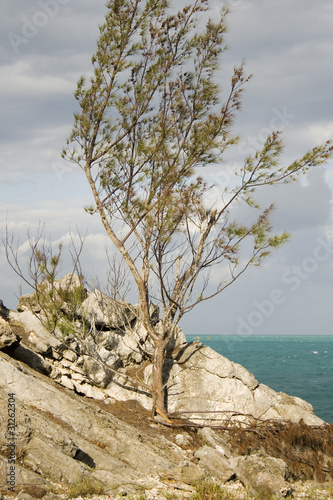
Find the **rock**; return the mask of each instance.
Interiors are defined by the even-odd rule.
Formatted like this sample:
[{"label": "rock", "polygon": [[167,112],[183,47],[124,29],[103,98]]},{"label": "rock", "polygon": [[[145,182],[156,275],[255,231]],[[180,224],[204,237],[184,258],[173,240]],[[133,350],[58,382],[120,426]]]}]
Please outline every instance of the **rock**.
[{"label": "rock", "polygon": [[100,332],[98,337],[103,340],[100,345],[110,352],[114,353],[121,361],[123,366],[127,366],[131,364],[138,364],[143,362],[147,357],[147,356],[153,352],[153,345],[148,336],[146,331],[141,323],[136,323],[135,327],[132,328],[126,327],[124,332],[117,331],[115,332],[110,331],[108,332]]},{"label": "rock", "polygon": [[241,381],[243,385],[247,386],[250,390],[254,390],[258,385],[258,383],[254,376],[251,374],[242,366],[229,360],[210,348],[201,344],[200,342],[191,342],[185,346],[183,350],[179,354],[176,359],[178,364],[187,368],[194,368],[201,370],[207,370],[216,377],[223,379],[233,379]]},{"label": "rock", "polygon": [[[25,467],[15,463],[15,476],[16,476],[15,480],[17,485],[30,485],[34,487],[38,491],[43,488],[47,489],[47,484],[48,484],[47,480],[43,478],[34,472]],[[8,461],[1,457],[0,458],[0,478],[6,478]],[[7,481],[3,480],[1,483],[1,486],[5,485]],[[22,489],[24,492],[24,487]],[[18,490],[18,486],[16,489]]]},{"label": "rock", "polygon": [[86,397],[91,398],[97,400],[103,400],[107,397],[106,393],[97,387],[94,386],[86,382],[78,382],[75,380],[73,380],[74,388],[75,391],[79,394],[85,395]]},{"label": "rock", "polygon": [[283,497],[281,491],[290,489],[290,484],[286,483],[289,476],[288,467],[284,461],[280,459],[265,456],[251,455],[252,456],[239,457],[235,458],[232,462],[236,472],[237,476],[253,495],[259,495],[260,498],[265,498],[269,495],[273,496],[274,495],[279,498]]},{"label": "rock", "polygon": [[74,292],[79,289],[83,289],[83,293],[86,293],[85,289],[83,285],[83,281],[77,274],[73,273],[70,273],[60,279],[55,281],[54,284],[54,288],[59,291],[61,290],[68,293],[69,292]]},{"label": "rock", "polygon": [[282,393],[277,393],[277,403],[273,406],[265,413],[261,417],[267,419],[277,418],[294,422],[298,422],[302,419],[306,425],[323,425],[324,421],[315,415],[313,413],[313,406],[309,403],[297,397],[292,397]]},{"label": "rock", "polygon": [[[20,432],[27,430],[29,437],[24,443],[21,455],[21,469],[31,476],[28,484],[42,486],[48,481],[62,482],[64,486],[87,474],[94,480],[102,482],[108,491],[122,487],[124,491],[135,490],[138,484],[144,487],[150,483],[148,478],[158,475],[165,478],[166,484],[179,481],[180,476],[183,483],[190,484],[203,477],[204,473],[200,467],[188,461],[186,452],[167,439],[157,430],[154,438],[151,430],[139,432],[134,428],[85,399],[62,389],[49,378],[42,375],[27,367],[25,371],[20,371],[17,362],[4,353],[0,353],[0,413],[4,415],[7,409],[8,392],[15,392],[15,402]],[[5,443],[6,420],[0,419],[0,443]],[[178,479],[173,479],[173,470],[177,474]],[[87,466],[91,467],[88,474]]]},{"label": "rock", "polygon": [[[209,348],[198,342],[193,342],[184,347],[176,358],[170,371],[168,383],[169,391],[169,411],[173,412],[182,411],[207,411],[206,418],[217,417],[210,412],[218,411],[250,413],[253,408],[253,391],[258,385],[255,377],[237,364],[230,361]],[[192,406],[195,399],[195,408]]]},{"label": "rock", "polygon": [[72,350],[64,350],[62,354],[63,354],[63,358],[71,363],[71,365],[78,359],[78,355]]},{"label": "rock", "polygon": [[227,458],[231,458],[233,456],[232,451],[229,444],[218,434],[212,429],[208,427],[204,428],[198,430],[198,435],[203,442],[216,450],[221,454]]},{"label": "rock", "polygon": [[233,466],[232,462],[227,459],[221,452],[206,445],[196,451],[194,456],[200,460],[200,465],[209,475],[211,477],[217,480],[225,482],[235,479],[236,475]]},{"label": "rock", "polygon": [[[185,460],[177,466],[173,468],[172,473],[172,477],[176,480],[180,481],[182,480],[188,484],[196,485],[199,481],[203,480],[206,474],[203,470],[189,461]],[[186,478],[186,480],[183,479]]]},{"label": "rock", "polygon": [[0,317],[7,321],[8,319],[9,314],[10,310],[4,305],[2,300],[0,300]]},{"label": "rock", "polygon": [[84,364],[87,380],[91,380],[94,384],[101,388],[106,388],[111,380],[113,375],[112,371],[107,369],[106,367],[94,359],[88,356],[84,356],[85,361]]},{"label": "rock", "polygon": [[16,343],[20,340],[19,339],[15,333],[12,330],[8,322],[3,319],[4,318],[0,316],[0,350],[10,346],[15,343]]},{"label": "rock", "polygon": [[[81,305],[78,311],[78,315],[88,323],[94,325],[99,329],[110,330],[114,330],[124,332],[125,328],[130,326],[132,327],[136,321],[142,322],[142,320],[139,306],[130,304],[125,302],[118,302],[95,288],[94,292],[90,293]],[[154,325],[159,321],[159,307],[152,304],[150,306],[150,317]],[[130,328],[128,331],[132,331]]]},{"label": "rock", "polygon": [[62,343],[44,327],[40,320],[30,311],[24,311],[20,313],[11,311],[9,316],[11,321],[18,323],[24,328],[27,333],[27,337],[24,342],[27,347],[42,355],[51,355],[53,350],[60,347]]},{"label": "rock", "polygon": [[20,297],[19,300],[16,310],[17,309],[18,312],[22,312],[29,311],[36,314],[40,313],[42,311],[42,307],[35,294],[28,294]]},{"label": "rock", "polygon": [[[166,363],[165,375],[168,379],[168,406],[169,412],[194,412],[186,415],[187,419],[195,418],[198,423],[198,415],[202,415],[202,422],[209,422],[209,418],[218,419],[226,424],[231,418],[233,422],[252,419],[252,417],[265,419],[276,418],[298,422],[302,419],[309,425],[322,425],[324,422],[313,414],[312,406],[299,398],[291,397],[274,391],[263,384],[259,384],[253,375],[240,365],[231,361],[199,342],[192,342],[184,347],[178,354],[175,359]],[[207,412],[205,414],[195,412]]]},{"label": "rock", "polygon": [[175,440],[178,446],[184,447],[188,447],[193,444],[193,440],[191,437],[191,436],[184,434],[178,434],[175,436]]},{"label": "rock", "polygon": [[[126,411],[130,399],[140,403],[151,411],[152,397],[142,384],[151,382],[154,346],[145,328],[137,306],[117,303],[96,290],[82,304],[79,312],[86,325],[75,318],[75,327],[67,336],[48,333],[38,315],[22,307],[22,312],[8,311],[0,302],[0,348],[5,349],[0,354],[0,415],[6,415],[8,394],[14,394],[19,424],[17,428],[18,473],[22,482],[44,490],[48,481],[59,482],[65,485],[88,475],[111,491],[136,495],[139,486],[152,488],[151,496],[158,497],[159,491],[171,483],[187,492],[193,492],[192,485],[204,478],[210,477],[219,482],[229,482],[237,478],[259,499],[271,494],[278,498],[290,496],[292,489],[288,481],[290,474],[284,461],[266,455],[266,448],[254,448],[256,455],[236,456],[236,445],[230,446],[226,435],[205,427],[191,434],[181,427],[176,436],[174,430],[166,437],[168,431],[156,422],[144,421],[138,416],[140,431],[133,425],[126,424],[111,413],[113,405]],[[324,422],[315,416],[311,405],[301,399],[278,393],[258,382],[244,367],[229,360],[199,342],[188,343],[179,327],[169,344],[163,374],[166,383],[169,412],[184,412],[184,418],[212,425],[236,424],[240,429],[261,419],[286,419],[293,422],[303,419],[306,424],[320,425]],[[73,293],[83,285],[71,274],[56,283],[57,288]],[[0,477],[3,477],[6,436],[6,420],[0,418]],[[151,306],[151,313],[157,332],[160,327],[157,307]],[[33,491],[23,489],[21,495],[34,495]],[[61,313],[67,315],[65,305]]]},{"label": "rock", "polygon": [[49,443],[47,439],[43,439],[40,437],[34,437],[29,443],[25,449],[24,465],[38,474],[48,478],[52,481],[57,482],[69,482],[69,477],[77,477],[84,474],[84,469],[81,463],[75,460],[63,450],[59,450],[55,443]]},{"label": "rock", "polygon": [[94,325],[98,328],[109,329],[120,329],[129,324],[137,318],[135,307],[125,303],[120,303],[112,299],[103,293],[96,289],[94,292],[90,293],[81,305],[78,311],[78,315],[87,322]]},{"label": "rock", "polygon": [[52,371],[52,365],[47,361],[40,355],[29,349],[24,346],[24,344],[21,344],[11,351],[11,356],[15,359],[21,361],[29,366],[35,370],[46,375],[50,375]]}]

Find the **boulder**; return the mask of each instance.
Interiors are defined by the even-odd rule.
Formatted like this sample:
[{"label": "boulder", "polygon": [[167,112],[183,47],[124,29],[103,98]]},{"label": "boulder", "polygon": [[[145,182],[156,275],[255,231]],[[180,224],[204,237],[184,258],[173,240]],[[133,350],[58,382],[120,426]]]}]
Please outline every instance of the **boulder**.
[{"label": "boulder", "polygon": [[27,295],[22,295],[19,299],[19,300],[18,304],[16,308],[18,312],[30,311],[31,312],[37,314],[41,312],[42,311],[42,307],[35,294],[25,294]]},{"label": "boulder", "polygon": [[8,322],[3,319],[4,318],[0,316],[0,350],[10,346],[11,345],[18,342],[18,340],[19,340],[17,336],[12,330]]},{"label": "boulder", "polygon": [[185,346],[180,352],[171,366],[168,382],[168,397],[169,411],[174,412],[180,411],[207,412],[206,418],[215,417],[212,412],[233,412],[250,413],[253,408],[253,391],[258,385],[255,377],[242,367],[230,361],[199,342],[194,342]]},{"label": "boulder", "polygon": [[233,457],[233,454],[229,444],[222,438],[220,434],[208,427],[201,428],[203,429],[198,429],[198,435],[203,443],[204,443],[218,451],[221,454],[227,458]]},{"label": "boulder", "polygon": [[42,355],[51,355],[52,351],[57,348],[62,344],[59,340],[46,329],[36,315],[29,311],[17,312],[11,311],[9,316],[10,320],[21,325],[27,333],[27,337],[24,341],[27,347]]},{"label": "boulder", "polygon": [[135,307],[125,303],[120,303],[112,299],[97,289],[94,292],[90,293],[81,305],[78,311],[78,315],[88,323],[97,327],[97,328],[110,329],[121,329],[135,320],[137,316]]},{"label": "boulder", "polygon": [[107,387],[113,375],[113,371],[109,370],[103,365],[99,362],[93,358],[84,355],[85,360],[84,365],[86,377],[88,381],[92,381],[97,387],[103,388]]},{"label": "boulder", "polygon": [[308,425],[323,425],[324,421],[318,417],[313,412],[313,408],[311,404],[297,397],[293,397],[283,393],[278,393],[261,383],[254,392],[254,409],[253,413],[255,417],[265,420],[273,419],[284,420],[288,420],[292,422],[298,422],[302,420]]},{"label": "boulder", "polygon": [[193,455],[199,460],[200,466],[208,473],[210,477],[223,482],[226,482],[236,478],[235,470],[234,470],[232,462],[226,458],[224,454],[220,451],[212,448],[212,447],[205,445],[197,450]]},{"label": "boulder", "polygon": [[287,482],[290,474],[287,465],[283,460],[267,456],[252,455],[237,457],[231,461],[238,477],[241,481],[252,494],[260,498],[266,498],[274,496],[274,498],[283,498],[286,491],[290,491],[290,483]]},{"label": "boulder", "polygon": [[276,418],[299,422],[302,418],[308,425],[322,425],[324,421],[314,415],[312,406],[299,398],[292,397],[281,393],[277,393],[263,384],[259,384],[253,375],[240,365],[231,361],[199,342],[192,342],[184,347],[178,354],[175,359],[166,364],[166,371],[165,375],[168,379],[168,406],[169,412],[194,412],[186,415],[190,419],[195,417],[197,421],[200,414],[207,424],[210,418],[228,422],[232,417],[233,421],[244,420],[254,417],[264,419]]}]

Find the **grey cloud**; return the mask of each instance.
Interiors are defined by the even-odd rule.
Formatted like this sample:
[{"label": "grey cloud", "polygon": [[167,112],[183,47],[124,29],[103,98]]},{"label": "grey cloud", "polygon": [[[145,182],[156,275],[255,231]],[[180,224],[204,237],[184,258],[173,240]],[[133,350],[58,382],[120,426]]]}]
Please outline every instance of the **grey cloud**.
[{"label": "grey cloud", "polygon": [[[98,221],[86,218],[82,208],[89,195],[83,179],[70,168],[57,176],[54,165],[61,165],[60,152],[70,131],[76,105],[73,95],[77,79],[91,70],[91,56],[95,49],[99,23],[103,22],[106,9],[104,0],[4,0],[0,25],[3,36],[0,51],[0,97],[2,102],[1,151],[0,226],[7,209],[17,223],[37,224],[38,219],[45,219],[57,239],[78,221],[82,228],[89,227],[91,232],[97,232]],[[255,74],[244,92],[243,111],[237,116],[236,129],[242,136],[243,150],[235,149],[230,155],[230,162],[241,162],[252,139],[262,144],[264,135],[271,131],[272,119],[276,124],[276,112],[293,116],[277,124],[277,128],[282,128],[286,138],[285,162],[294,160],[322,140],[320,135],[332,130],[332,90],[333,69],[331,61],[333,43],[332,26],[333,3],[325,0],[281,0],[275,3],[264,0],[241,0],[230,3],[229,32],[225,39],[231,49],[224,54],[220,79],[227,91],[233,66],[245,58],[247,72]],[[326,178],[318,171],[309,176],[307,185],[295,184],[267,191],[261,198],[264,205],[274,200],[277,206],[273,221],[277,229],[293,231],[293,239],[267,261],[261,270],[253,269],[223,295],[194,312],[184,323],[187,333],[234,333],[237,326],[236,318],[244,311],[245,319],[253,307],[252,300],[267,297],[273,288],[281,286],[281,275],[311,253],[318,237],[325,238],[332,229],[331,212],[332,161]],[[323,297],[331,295],[332,263],[328,259],[295,293],[288,294],[288,301],[260,329],[260,333],[279,333],[279,328],[290,329],[290,333],[312,333],[317,320],[318,332],[331,323],[331,315],[327,300],[318,304],[312,295]],[[14,48],[8,35],[12,33],[22,36],[23,22],[33,22],[35,14],[48,2],[60,8],[29,39]],[[0,296],[4,301],[16,288],[2,258],[0,263],[3,279],[0,285]],[[212,0],[212,5],[218,8],[222,2]],[[302,323],[301,314],[305,307],[306,315]],[[57,200],[52,208],[47,201]]]}]

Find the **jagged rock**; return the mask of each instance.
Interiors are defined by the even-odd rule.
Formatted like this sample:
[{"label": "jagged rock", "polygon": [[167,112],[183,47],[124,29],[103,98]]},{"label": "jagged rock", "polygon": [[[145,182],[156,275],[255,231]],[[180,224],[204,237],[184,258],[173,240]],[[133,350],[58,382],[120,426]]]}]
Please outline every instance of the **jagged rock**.
[{"label": "jagged rock", "polygon": [[0,318],[0,350],[4,348],[8,347],[13,344],[18,342],[18,338],[12,330],[10,326],[7,321],[5,321],[1,316]]},{"label": "jagged rock", "polygon": [[87,379],[93,381],[98,387],[103,388],[107,387],[113,375],[113,371],[109,370],[104,366],[93,358],[84,355],[85,361],[85,365],[84,363],[86,374]]},{"label": "jagged rock", "polygon": [[55,281],[53,285],[56,290],[61,290],[67,292],[74,292],[79,289],[81,289],[85,290],[83,286],[83,282],[82,280],[77,274],[73,273],[70,273],[60,279]]},{"label": "jagged rock", "polygon": [[90,384],[85,381],[87,380],[82,381],[78,381],[74,379],[73,378],[74,389],[77,393],[96,400],[102,400],[106,399],[107,396],[105,392],[97,387]]},{"label": "jagged rock", "polygon": [[10,310],[4,305],[2,300],[0,300],[0,317],[7,321]]},{"label": "jagged rock", "polygon": [[221,454],[227,458],[232,457],[232,451],[229,444],[218,434],[212,429],[208,427],[204,428],[198,430],[198,435],[204,443],[208,445],[216,450]]},{"label": "jagged rock", "polygon": [[[16,312],[0,309],[0,350],[2,341],[6,354],[0,352],[0,414],[5,414],[7,394],[15,393],[19,418],[18,441],[21,445],[19,475],[29,477],[30,484],[46,489],[46,479],[66,484],[87,473],[87,466],[94,480],[103,482],[109,490],[134,494],[140,485],[162,484],[164,480],[169,484],[171,479],[184,490],[208,475],[223,483],[238,477],[254,495],[264,498],[267,494],[280,498],[292,491],[287,481],[289,472],[285,462],[265,455],[261,450],[255,455],[237,457],[231,446],[219,433],[207,428],[198,430],[199,450],[186,431],[174,437],[176,444],[169,441],[157,430],[158,437],[152,438],[150,431],[144,435],[77,394],[97,400],[104,409],[106,403],[135,400],[150,410],[152,402],[151,396],[143,384],[151,381],[152,369],[151,358],[154,346],[145,329],[137,307],[124,304],[112,313],[112,300],[108,299],[107,311],[98,306],[99,320],[96,324],[92,300],[88,309],[81,308],[80,315],[85,311],[84,321],[93,320],[90,329],[82,329],[82,334],[57,337],[46,330],[37,315],[28,310]],[[306,424],[320,425],[324,422],[313,414],[312,406],[301,399],[278,393],[258,382],[243,366],[232,362],[198,342],[187,344],[182,330],[178,328],[167,348],[167,357],[164,368],[164,380],[167,384],[168,412],[192,411],[185,418],[217,424],[217,420],[238,422],[240,426],[257,419],[285,419],[295,422],[303,419]],[[0,419],[0,478],[5,443],[6,422]],[[152,307],[151,312],[158,333],[158,308]],[[60,285],[70,288],[71,282],[69,274]],[[100,297],[107,302],[99,291],[94,300]],[[204,417],[194,411],[208,412]],[[80,329],[80,321],[74,327]]]},{"label": "jagged rock", "polygon": [[64,350],[62,354],[64,359],[69,361],[71,365],[78,359],[78,355],[72,350]]},{"label": "jagged rock", "polygon": [[[71,389],[90,396],[95,393],[100,400],[101,395],[97,388],[105,392],[105,396],[124,401],[133,396],[148,410],[151,406],[151,397],[139,384],[135,385],[126,377],[126,369],[131,374],[134,367],[138,367],[134,379],[143,379],[146,384],[151,382],[152,366],[149,361],[154,351],[154,346],[137,313],[137,307],[124,304],[115,312],[112,308],[116,303],[99,292],[95,292],[86,298],[88,309],[82,308],[87,312],[99,297],[104,301],[109,312],[107,320],[101,308],[97,309],[101,325],[116,328],[107,330],[96,330],[94,335],[80,340],[73,335],[58,339],[47,331],[37,316],[30,311],[16,312],[10,311],[9,320],[20,324],[25,329],[26,334],[17,353],[17,358],[43,373],[50,374],[58,382]],[[264,385],[258,383],[254,376],[239,364],[232,362],[198,342],[187,344],[182,330],[178,328],[176,334],[168,346],[164,374],[168,389],[168,408],[169,412],[180,411],[206,411],[205,419],[214,418],[225,420],[234,413],[244,414],[232,418],[242,420],[252,417],[265,419],[276,418],[298,421],[302,418],[306,424],[320,425],[324,422],[314,415],[311,405],[298,398],[293,398],[281,393],[277,393]],[[123,374],[118,376],[112,371],[121,369]],[[64,284],[67,286],[71,276],[66,276]],[[72,374],[81,374],[76,379]],[[56,361],[60,361],[61,367],[56,365]],[[159,327],[158,322],[155,326],[157,332]],[[156,313],[152,305],[152,314]]]},{"label": "jagged rock", "polygon": [[266,456],[251,455],[251,456],[238,457],[232,460],[237,476],[250,491],[254,495],[259,495],[260,498],[265,498],[269,495],[279,498],[283,497],[283,491],[290,489],[290,484],[286,483],[290,474],[287,465],[283,460]]},{"label": "jagged rock", "polygon": [[44,327],[40,320],[30,311],[24,311],[20,313],[11,311],[9,316],[11,321],[18,323],[25,329],[28,335],[24,342],[27,346],[29,348],[42,355],[50,355],[54,349],[58,348],[62,343]]},{"label": "jagged rock", "polygon": [[20,344],[11,351],[11,356],[15,359],[23,362],[35,370],[46,375],[48,375],[52,372],[52,368],[51,364],[40,355],[29,349],[24,346],[24,344]]},{"label": "jagged rock", "polygon": [[225,457],[221,452],[206,445],[196,451],[194,456],[200,460],[200,465],[211,477],[221,481],[226,482],[236,478],[235,470],[234,470],[232,462]]},{"label": "jagged rock", "polygon": [[42,307],[35,294],[27,294],[20,297],[19,300],[18,304],[16,308],[18,312],[22,312],[29,311],[36,314],[40,313],[42,311]]},{"label": "jagged rock", "polygon": [[193,440],[191,436],[183,434],[178,434],[175,436],[175,440],[178,446],[188,447],[189,446],[193,444]]},{"label": "jagged rock", "polygon": [[[259,399],[261,400],[269,394],[270,394],[270,406],[266,411],[261,413],[260,417],[267,420],[270,419],[279,419],[288,420],[294,422],[299,422],[302,418],[307,425],[322,425],[324,422],[315,415],[313,413],[313,408],[311,404],[297,397],[292,397],[282,392],[276,393],[271,389],[261,384],[255,394],[255,403],[258,404]],[[257,396],[259,392],[260,397]]]},{"label": "jagged rock", "polygon": [[[123,302],[116,301],[95,288],[94,292],[90,293],[81,305],[78,311],[78,316],[99,329],[109,330],[117,330],[124,331],[124,329],[138,321],[142,321],[140,310],[138,306]],[[151,304],[150,307],[150,317],[154,325],[159,321],[159,307]]]},{"label": "jagged rock", "polygon": [[135,308],[129,304],[117,302],[98,290],[93,291],[95,292],[90,293],[86,299],[84,300],[79,309],[78,314],[81,317],[90,324],[92,324],[99,328],[110,329],[120,329],[129,324],[137,317]]},{"label": "jagged rock", "polygon": [[165,365],[168,372],[168,407],[170,412],[192,411],[194,416],[196,412],[208,412],[205,416],[206,422],[211,417],[217,418],[218,414],[224,421],[233,413],[240,413],[238,420],[244,420],[249,416],[266,419],[271,418],[287,419],[296,422],[301,420],[310,425],[322,425],[324,422],[313,414],[312,406],[300,399],[277,393],[266,386],[258,383],[254,376],[239,364],[230,361],[208,347],[204,346],[199,342],[194,342],[187,345],[179,353],[175,360]]}]

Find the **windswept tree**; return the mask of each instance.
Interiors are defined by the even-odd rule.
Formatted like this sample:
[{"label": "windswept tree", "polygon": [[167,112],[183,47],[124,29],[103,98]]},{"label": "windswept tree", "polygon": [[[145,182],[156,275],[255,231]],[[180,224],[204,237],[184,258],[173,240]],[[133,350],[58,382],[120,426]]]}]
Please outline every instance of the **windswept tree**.
[{"label": "windswept tree", "polygon": [[[277,131],[268,136],[261,150],[247,158],[219,198],[212,201],[212,186],[205,181],[205,167],[210,166],[222,171],[225,151],[235,145],[238,139],[232,132],[235,113],[240,109],[242,89],[248,80],[242,64],[234,69],[229,90],[221,89],[217,77],[225,47],[224,40],[228,10],[224,7],[212,20],[208,0],[196,0],[176,13],[167,0],[112,0],[107,3],[106,21],[101,27],[96,52],[92,59],[93,72],[91,78],[80,78],[75,95],[79,108],[63,156],[81,167],[90,185],[94,201],[87,211],[98,214],[110,239],[130,272],[136,286],[143,323],[154,344],[153,371],[150,390],[153,398],[153,410],[167,411],[162,373],[167,346],[174,336],[180,319],[196,305],[223,291],[251,265],[259,265],[264,258],[287,239],[287,234],[273,234],[270,222],[272,206],[260,209],[255,199],[256,191],[263,186],[282,183],[295,178],[310,168],[326,161],[332,154],[331,143],[316,147],[288,166],[279,165],[283,142]],[[249,211],[257,213],[250,223],[244,224],[235,217],[233,207],[240,203],[247,204]],[[210,270],[222,265],[221,280],[214,290],[210,283]],[[151,317],[152,303],[160,306],[160,321],[157,326]]]}]

